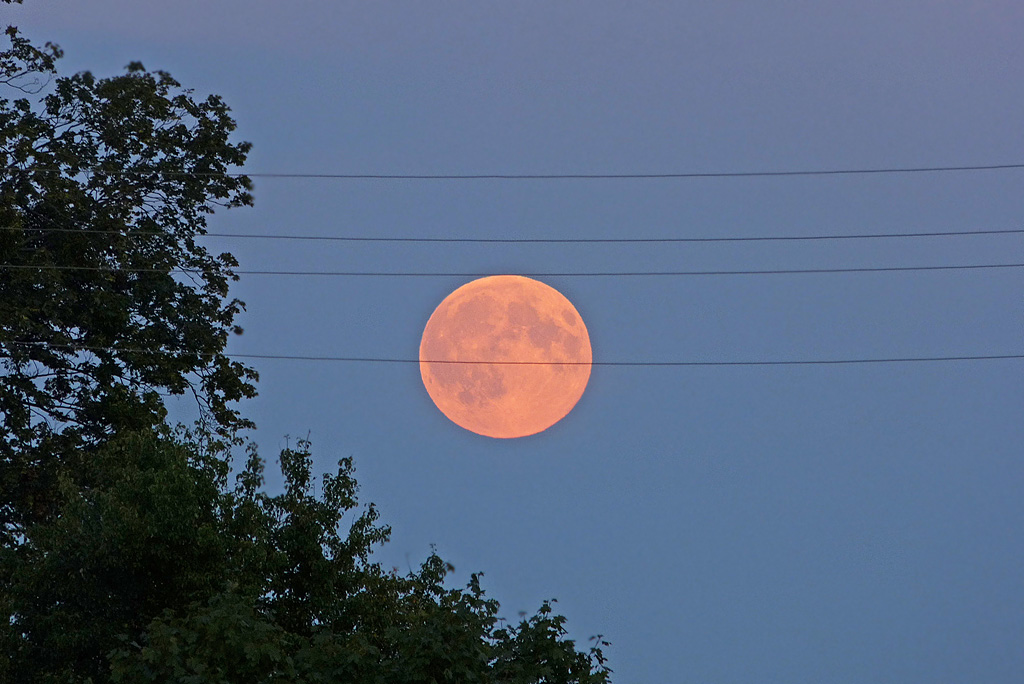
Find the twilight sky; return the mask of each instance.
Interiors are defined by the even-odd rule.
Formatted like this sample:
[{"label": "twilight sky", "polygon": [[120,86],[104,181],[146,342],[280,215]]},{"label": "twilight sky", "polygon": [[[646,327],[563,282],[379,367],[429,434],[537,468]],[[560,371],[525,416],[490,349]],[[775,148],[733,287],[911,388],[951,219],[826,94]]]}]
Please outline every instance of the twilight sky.
[{"label": "twilight sky", "polygon": [[[1024,498],[1022,361],[779,367],[595,367],[584,398],[564,421],[536,436],[504,442],[470,434],[448,421],[430,402],[415,365],[382,365],[259,360],[260,396],[244,409],[260,426],[253,436],[271,461],[287,436],[311,435],[321,471],[343,456],[355,456],[364,501],[374,501],[395,533],[378,558],[403,569],[424,559],[432,544],[457,567],[457,584],[477,569],[509,618],[555,596],[575,638],[605,634],[617,683],[1012,682],[1024,668]],[[313,173],[668,173],[1024,163],[1024,5],[1019,0],[802,2],[360,2],[229,0],[28,2],[2,8],[3,20],[66,49],[63,69],[115,75],[132,59],[170,72],[187,86],[225,96],[239,123],[239,138],[255,143],[246,171]],[[213,217],[216,232],[343,236],[549,238],[795,236],[1022,228],[1024,170],[896,175],[665,180],[428,181],[256,180],[256,207]],[[584,316],[598,361],[755,361],[1022,353],[1022,272],[1008,269],[895,273],[629,278],[548,278]],[[478,272],[748,270],[1023,262],[1024,235],[906,239],[646,245],[473,245],[294,242],[208,238],[211,250],[234,252],[246,269]],[[415,357],[423,327],[437,303],[467,279],[247,276],[234,290],[248,305],[234,353]]]}]

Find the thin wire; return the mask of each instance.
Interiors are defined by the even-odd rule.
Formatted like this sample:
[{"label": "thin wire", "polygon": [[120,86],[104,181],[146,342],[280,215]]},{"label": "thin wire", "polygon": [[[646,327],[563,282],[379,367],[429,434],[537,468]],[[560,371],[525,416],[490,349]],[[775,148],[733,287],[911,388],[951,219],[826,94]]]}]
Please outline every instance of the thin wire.
[{"label": "thin wire", "polygon": [[[1024,268],[1024,263],[999,264],[877,267],[756,270],[710,271],[564,272],[536,272],[515,274],[527,277],[661,277],[818,274],[974,270]],[[496,274],[489,272],[381,272],[254,270],[233,270],[233,274],[242,275],[294,276],[359,277],[484,277]],[[143,273],[179,273],[202,274],[201,270],[184,269],[126,268],[94,266],[18,265],[0,264],[0,269],[63,271],[89,271]]]},{"label": "thin wire", "polygon": [[[930,362],[945,362],[1024,359],[1024,354],[886,358],[764,361],[597,361],[588,362],[568,361],[522,361],[426,360],[403,358],[283,355],[261,354],[228,354],[231,358],[248,359],[292,360],[296,361],[398,364],[503,365],[533,365],[643,367],[690,367],[834,365]],[[0,342],[0,344],[27,346],[41,346],[78,351],[110,351],[124,353],[173,353],[153,350],[51,344],[43,342]],[[213,354],[199,354],[203,356],[213,356]]]},{"label": "thin wire", "polygon": [[[539,244],[654,243],[705,243],[728,242],[800,241],[848,240],[855,239],[910,238],[988,235],[1024,234],[1024,229],[998,229],[1000,230],[942,231],[918,233],[889,233],[834,235],[788,236],[716,237],[652,238],[473,238],[332,236],[222,233],[210,232],[197,236],[242,239],[265,239],[307,241],[436,243],[518,244],[522,243]],[[59,228],[28,228],[36,232],[55,233],[101,234],[119,237],[152,236],[167,235],[158,231],[134,231],[124,234],[112,231],[89,229]],[[17,231],[26,229],[17,227],[0,227],[0,230]]]},{"label": "thin wire", "polygon": [[[648,173],[592,174],[372,174],[310,173],[275,173],[209,172],[142,170],[104,170],[96,167],[80,170],[102,175],[145,175],[150,174],[177,177],[237,177],[246,176],[250,178],[369,180],[585,180],[608,179],[681,179],[775,177],[921,173],[1022,169],[1024,164],[998,164],[921,167],[900,167],[811,170],[732,172]],[[50,173],[62,173],[62,169],[48,168],[20,169],[21,170]],[[19,169],[14,166],[6,166],[7,170]]]}]

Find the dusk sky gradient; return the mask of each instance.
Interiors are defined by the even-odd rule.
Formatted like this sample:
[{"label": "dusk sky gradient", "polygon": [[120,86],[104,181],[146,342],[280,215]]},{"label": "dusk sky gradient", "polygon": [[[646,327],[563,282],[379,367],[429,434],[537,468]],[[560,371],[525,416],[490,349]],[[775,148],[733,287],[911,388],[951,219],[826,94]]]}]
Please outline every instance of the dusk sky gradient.
[{"label": "dusk sky gradient", "polygon": [[[1024,395],[1021,360],[902,364],[759,367],[594,367],[586,393],[568,417],[544,433],[517,440],[494,440],[459,429],[432,405],[415,365],[259,360],[260,396],[241,408],[259,425],[252,436],[271,462],[286,439],[311,435],[318,470],[354,455],[363,502],[375,502],[394,536],[377,558],[403,570],[436,549],[456,566],[454,584],[479,570],[509,619],[555,596],[575,639],[605,634],[616,683],[1016,683],[1024,670]],[[464,174],[728,172],[1024,163],[1024,4],[1020,0],[801,2],[358,2],[234,0],[27,2],[1,12],[36,42],[53,40],[67,51],[62,70],[114,75],[132,60],[169,72],[189,88],[224,96],[239,124],[237,139],[254,143],[246,172]],[[340,236],[542,238],[793,236],[1024,228],[1024,170],[856,176],[642,180],[353,180],[255,179],[255,207],[214,215],[215,232]],[[1024,268],[986,271],[674,277],[559,277],[544,280],[574,302],[589,330],[595,361],[740,361],[1024,354]],[[648,245],[336,243],[205,238],[211,250],[235,253],[245,270],[473,272],[755,270],[1024,262],[1024,235],[943,238]],[[237,353],[416,358],[424,324],[440,301],[469,279],[244,276],[232,292],[249,305],[229,350]]]}]

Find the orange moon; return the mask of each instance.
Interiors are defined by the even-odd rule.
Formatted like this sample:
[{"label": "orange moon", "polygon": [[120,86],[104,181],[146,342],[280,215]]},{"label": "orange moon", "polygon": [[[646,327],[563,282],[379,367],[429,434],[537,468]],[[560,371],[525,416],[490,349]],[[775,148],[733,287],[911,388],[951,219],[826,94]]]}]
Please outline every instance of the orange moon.
[{"label": "orange moon", "polygon": [[453,422],[474,433],[495,438],[517,438],[544,431],[567,415],[582,396],[591,372],[592,352],[589,336],[581,316],[569,300],[551,286],[523,276],[499,275],[477,279],[460,287],[443,300],[430,317],[423,332],[419,357],[421,374],[426,390],[437,407]]}]

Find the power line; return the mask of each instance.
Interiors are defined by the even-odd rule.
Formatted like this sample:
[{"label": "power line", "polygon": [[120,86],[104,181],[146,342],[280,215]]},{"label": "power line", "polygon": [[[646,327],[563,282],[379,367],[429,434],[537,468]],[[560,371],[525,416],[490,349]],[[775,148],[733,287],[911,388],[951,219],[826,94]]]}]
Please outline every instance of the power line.
[{"label": "power line", "polygon": [[[580,362],[515,362],[431,360],[425,363],[432,364],[549,365],[581,365],[625,367],[678,367],[701,366],[778,366],[801,365],[831,365],[885,363],[967,361],[988,360],[1024,359],[1024,355],[991,355],[986,356],[882,358],[870,359],[763,361],[693,361],[689,362],[671,361],[641,362],[613,362],[596,361],[588,363]],[[240,358],[340,362],[388,363],[418,364],[422,362],[417,359],[367,357],[318,357],[271,355],[241,355],[233,354],[229,356]]]},{"label": "power line", "polygon": [[[664,277],[822,274],[969,270],[1004,269],[1023,268],[1024,263],[997,264],[875,267],[796,269],[709,271],[634,271],[612,272],[537,272],[516,274],[527,277]],[[379,272],[357,271],[298,271],[276,270],[233,270],[236,275],[354,277],[484,277],[496,274],[490,272]],[[24,265],[0,264],[1,269],[60,271],[85,271],[143,273],[179,273],[202,274],[202,270],[186,269],[129,268],[94,266]]]},{"label": "power line", "polygon": [[[591,244],[612,243],[616,244],[641,243],[705,243],[728,242],[804,241],[904,238],[1024,234],[1024,229],[998,229],[994,230],[916,232],[847,234],[843,235],[709,237],[639,238],[459,238],[437,237],[382,237],[223,233],[209,232],[196,237],[213,237],[239,239],[262,239],[308,241],[430,243],[522,244]],[[128,233],[91,229],[59,228],[27,228],[30,230],[47,233],[102,234],[114,237],[163,236],[168,234],[158,231],[132,231]],[[17,231],[26,229],[20,227],[0,227],[0,230]]]},{"label": "power line", "polygon": [[[729,178],[815,176],[928,173],[943,172],[965,172],[1022,169],[1024,164],[993,164],[989,165],[970,165],[915,167],[888,167],[841,169],[776,171],[657,173],[557,174],[394,174],[343,173],[211,172],[115,169],[107,170],[95,167],[80,170],[100,175],[156,175],[172,177],[235,177],[291,179],[384,180],[618,180]],[[49,173],[63,173],[59,168],[40,168],[22,169],[8,165],[5,169]]]},{"label": "power line", "polygon": [[[758,366],[837,365],[936,362],[951,362],[1024,359],[1024,354],[873,358],[867,359],[782,360],[774,361],[604,361],[583,362],[561,361],[487,361],[465,360],[429,360],[425,362],[430,364],[471,365],[544,365],[634,367],[703,367]],[[225,354],[231,358],[248,359],[391,364],[417,364],[424,363],[419,359],[383,357],[320,356],[257,354]],[[0,342],[0,344],[47,347],[75,351],[105,351],[125,353],[173,353],[157,350],[129,349],[73,345],[63,345],[40,342]],[[199,354],[208,357],[213,354]]]}]

